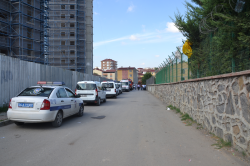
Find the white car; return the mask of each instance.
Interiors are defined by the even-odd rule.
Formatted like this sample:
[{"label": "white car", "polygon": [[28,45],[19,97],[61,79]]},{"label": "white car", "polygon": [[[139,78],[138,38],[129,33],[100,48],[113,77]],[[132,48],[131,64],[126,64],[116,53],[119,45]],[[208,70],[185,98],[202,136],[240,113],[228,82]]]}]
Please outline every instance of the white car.
[{"label": "white car", "polygon": [[106,93],[106,97],[115,97],[116,98],[118,94],[116,93],[118,93],[117,90],[115,83],[112,81],[103,81],[105,82],[101,82],[102,86],[104,89]]},{"label": "white car", "polygon": [[76,94],[80,95],[80,97],[84,103],[96,103],[99,107],[101,102],[106,102],[106,92],[103,90],[102,85],[100,82],[94,81],[81,81],[77,83],[75,93]]},{"label": "white car", "polygon": [[7,114],[8,119],[14,121],[16,125],[20,126],[26,123],[31,123],[52,122],[53,127],[57,127],[61,126],[63,119],[72,115],[77,114],[80,118],[84,113],[84,108],[83,101],[77,96],[67,87],[65,87],[63,82],[51,82],[39,81],[37,84],[40,86],[33,86],[25,89],[19,94],[11,99],[9,105],[8,109]]}]

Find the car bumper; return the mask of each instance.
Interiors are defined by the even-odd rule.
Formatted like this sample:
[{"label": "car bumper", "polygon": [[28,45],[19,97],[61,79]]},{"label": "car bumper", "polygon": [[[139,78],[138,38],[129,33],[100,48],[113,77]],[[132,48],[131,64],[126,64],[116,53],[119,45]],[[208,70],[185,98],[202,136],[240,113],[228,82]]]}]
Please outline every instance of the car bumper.
[{"label": "car bumper", "polygon": [[30,123],[34,123],[49,122],[54,121],[55,117],[57,113],[57,111],[41,110],[38,112],[30,112],[18,111],[8,110],[7,112],[7,116],[9,120],[20,122]]},{"label": "car bumper", "polygon": [[112,97],[116,96],[116,94],[106,94],[106,97]]}]

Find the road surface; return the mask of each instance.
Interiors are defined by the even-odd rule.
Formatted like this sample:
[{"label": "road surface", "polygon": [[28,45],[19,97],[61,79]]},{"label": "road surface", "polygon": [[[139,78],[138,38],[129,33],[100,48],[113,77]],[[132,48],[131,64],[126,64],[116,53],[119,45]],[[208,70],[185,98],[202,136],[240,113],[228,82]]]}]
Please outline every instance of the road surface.
[{"label": "road surface", "polygon": [[101,166],[184,166],[188,165],[197,166],[225,166],[246,165],[235,157],[227,154],[220,150],[215,149],[211,145],[213,142],[198,130],[192,127],[184,125],[180,120],[179,116],[172,111],[167,111],[164,104],[146,91],[133,91],[129,92],[124,92],[115,99],[108,98],[106,103],[102,103],[101,106],[89,105],[85,106],[85,115],[82,117],[71,117],[64,120],[63,125],[59,128],[53,128],[50,123],[40,124],[27,124],[20,128],[14,124],[6,126],[0,128],[0,166]]}]

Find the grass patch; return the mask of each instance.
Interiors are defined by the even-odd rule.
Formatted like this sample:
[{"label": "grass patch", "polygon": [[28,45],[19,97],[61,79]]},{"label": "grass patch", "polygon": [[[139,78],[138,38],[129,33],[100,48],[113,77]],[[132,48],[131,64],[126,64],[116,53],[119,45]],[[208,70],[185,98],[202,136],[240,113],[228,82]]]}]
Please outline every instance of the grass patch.
[{"label": "grass patch", "polygon": [[246,155],[245,151],[242,151],[243,158],[244,157],[246,157]]},{"label": "grass patch", "polygon": [[7,106],[3,107],[0,107],[0,113],[3,112],[7,112],[8,108]]},{"label": "grass patch", "polygon": [[216,144],[212,144],[211,146],[216,146],[216,149],[220,149],[224,147],[231,147],[231,145],[232,147],[231,142],[224,141],[221,137],[220,139],[218,139]]}]

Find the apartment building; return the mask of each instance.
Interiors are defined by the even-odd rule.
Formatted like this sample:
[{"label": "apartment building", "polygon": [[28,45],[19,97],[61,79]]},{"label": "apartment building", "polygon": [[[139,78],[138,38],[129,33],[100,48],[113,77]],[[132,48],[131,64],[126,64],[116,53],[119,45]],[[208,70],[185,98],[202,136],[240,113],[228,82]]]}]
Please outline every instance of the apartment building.
[{"label": "apartment building", "polygon": [[104,70],[116,70],[117,68],[117,61],[115,61],[111,59],[105,59],[101,61],[101,69]]},{"label": "apartment building", "polygon": [[116,75],[116,70],[107,70],[103,71],[103,77],[107,78],[108,79],[117,80]]},{"label": "apartment building", "polygon": [[93,74],[99,75],[99,76],[103,77],[103,70],[102,70],[97,67],[93,69]]},{"label": "apartment building", "polygon": [[0,3],[0,53],[9,56],[21,59],[22,60],[45,64],[45,58],[48,54],[48,42],[45,41],[49,37],[47,32],[48,26],[47,21],[48,0],[1,0]]},{"label": "apartment building", "polygon": [[122,68],[118,68],[117,71],[117,81],[119,81],[123,79],[131,79],[134,83],[138,83],[138,73],[136,68],[134,67],[120,67]]},{"label": "apartment building", "polygon": [[93,0],[49,0],[49,7],[50,9],[49,14],[50,36],[49,41],[50,45],[49,50],[50,48],[49,63],[50,65],[59,67],[74,71],[76,71],[89,74],[93,74]]}]

